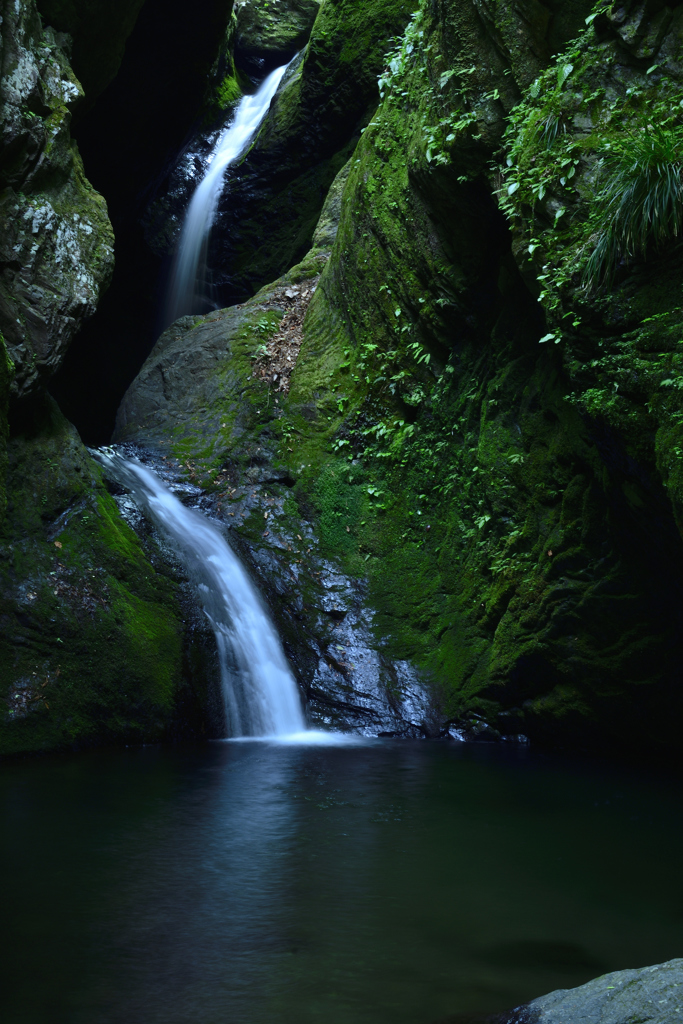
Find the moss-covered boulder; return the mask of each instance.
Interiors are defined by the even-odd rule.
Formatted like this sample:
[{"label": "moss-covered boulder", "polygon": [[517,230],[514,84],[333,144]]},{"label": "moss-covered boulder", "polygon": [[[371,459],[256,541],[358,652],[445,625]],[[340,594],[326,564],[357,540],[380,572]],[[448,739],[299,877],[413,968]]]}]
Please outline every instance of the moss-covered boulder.
[{"label": "moss-covered boulder", "polygon": [[240,67],[247,73],[279,66],[293,57],[307,42],[322,0],[250,0],[246,0],[239,5],[234,55]]},{"label": "moss-covered boulder", "polygon": [[175,716],[181,685],[182,643],[174,585],[166,569],[155,569],[103,484],[100,471],[52,400],[42,397],[24,405],[15,420],[9,445],[8,500],[0,535],[0,754],[113,741],[140,741],[163,737]]},{"label": "moss-covered boulder", "polygon": [[58,368],[81,322],[94,311],[100,293],[107,284],[113,269],[113,236],[104,200],[86,180],[78,151],[70,136],[71,107],[83,94],[65,55],[63,39],[50,30],[43,31],[33,0],[23,0],[7,9],[3,24],[2,65],[0,83],[0,241],[3,272],[0,282],[0,330],[14,365],[13,391],[19,396],[27,394]]}]

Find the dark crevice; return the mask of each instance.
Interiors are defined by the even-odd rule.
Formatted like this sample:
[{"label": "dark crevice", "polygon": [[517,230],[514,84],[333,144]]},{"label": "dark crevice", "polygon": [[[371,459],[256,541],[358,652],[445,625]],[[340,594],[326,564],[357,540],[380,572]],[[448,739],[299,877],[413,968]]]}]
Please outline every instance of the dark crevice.
[{"label": "dark crevice", "polygon": [[92,445],[108,444],[113,430],[116,411],[123,395],[152,348],[158,332],[158,317],[165,268],[162,260],[147,247],[139,221],[151,188],[181,147],[201,109],[209,72],[225,34],[231,5],[223,0],[196,0],[190,18],[182,0],[147,0],[128,43],[119,73],[91,109],[73,128],[89,180],[107,201],[116,239],[114,280],[95,313],[76,338],[60,370],[51,380],[50,390],[85,442]]}]

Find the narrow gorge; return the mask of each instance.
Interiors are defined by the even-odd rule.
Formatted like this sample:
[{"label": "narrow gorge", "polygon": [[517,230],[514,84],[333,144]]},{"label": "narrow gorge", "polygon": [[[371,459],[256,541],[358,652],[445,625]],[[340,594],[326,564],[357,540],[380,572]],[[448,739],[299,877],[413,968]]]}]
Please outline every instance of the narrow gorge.
[{"label": "narrow gorge", "polygon": [[[40,778],[59,777],[60,822],[88,801],[88,767],[135,809],[112,810],[118,831],[99,846],[82,820],[63,849],[82,842],[105,877],[104,850],[122,845],[121,864],[157,864],[144,801],[171,801],[162,825],[180,887],[199,901],[181,914],[159,865],[142,895],[123,878],[110,890],[139,909],[115,925],[81,904],[76,877],[65,885],[87,926],[108,936],[88,958],[76,932],[63,964],[57,1011],[44,984],[32,1005],[23,981],[7,1021],[284,1022],[673,1023],[683,1011],[683,892],[678,879],[683,555],[683,5],[668,0],[196,0],[0,0],[0,748],[11,809],[22,786],[42,808]],[[1,864],[29,884],[29,853],[53,812],[37,810]],[[190,968],[180,936],[220,934],[228,976],[207,949]],[[205,878],[227,878],[221,899],[238,908],[229,924],[211,917]],[[294,855],[309,842],[343,882],[310,882],[319,867]],[[249,960],[244,987],[230,981],[253,928],[264,959]],[[659,871],[639,832],[651,827],[664,853],[654,896],[644,882]],[[624,887],[615,903],[604,897],[612,857]],[[459,924],[434,910],[453,884]],[[287,891],[282,920],[272,907],[271,871]],[[356,954],[345,899],[367,929]],[[138,942],[150,972],[116,959]],[[351,884],[336,847],[354,835]],[[182,831],[194,792],[207,817]],[[378,898],[388,918],[381,926],[362,901]],[[144,832],[139,856],[128,842],[136,820]],[[78,956],[87,956],[87,985],[74,980]],[[378,979],[363,973],[384,943]],[[515,870],[485,860],[495,845]],[[302,969],[283,962],[287,950],[302,951]],[[624,851],[634,841],[644,876]]]}]

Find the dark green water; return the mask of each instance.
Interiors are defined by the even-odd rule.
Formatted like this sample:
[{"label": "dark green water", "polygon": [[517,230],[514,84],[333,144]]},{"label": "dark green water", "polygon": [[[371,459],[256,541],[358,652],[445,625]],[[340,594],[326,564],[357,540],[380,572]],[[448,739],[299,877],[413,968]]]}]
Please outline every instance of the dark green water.
[{"label": "dark green water", "polygon": [[521,751],[487,746],[388,741],[363,746],[315,747],[226,742],[191,751],[145,750],[98,753],[9,764],[0,768],[2,900],[0,1018],[4,1024],[318,1024],[432,1024],[457,1013],[506,1009],[554,988],[572,986],[612,969],[641,966],[683,954],[682,801],[675,786],[625,773],[567,765]]}]

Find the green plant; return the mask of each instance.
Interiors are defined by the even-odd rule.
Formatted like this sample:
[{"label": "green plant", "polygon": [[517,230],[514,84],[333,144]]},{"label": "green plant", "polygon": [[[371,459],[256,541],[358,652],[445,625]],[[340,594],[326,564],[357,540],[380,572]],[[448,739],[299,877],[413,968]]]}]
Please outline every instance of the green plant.
[{"label": "green plant", "polygon": [[385,55],[386,67],[378,79],[380,97],[383,99],[386,92],[396,87],[403,77],[407,69],[411,57],[416,47],[420,45],[424,35],[422,10],[417,10],[413,14],[402,38],[391,40],[397,45]]},{"label": "green plant", "polygon": [[652,247],[656,248],[678,235],[683,225],[683,127],[665,128],[648,124],[645,128],[631,132],[612,144],[611,151],[604,157],[598,181],[602,183],[597,194],[595,215],[601,226],[594,250],[584,270],[583,284],[593,290],[599,285],[611,283],[620,260],[646,255]]},{"label": "green plant", "polygon": [[261,317],[259,321],[256,324],[252,325],[252,330],[256,333],[263,335],[272,333],[276,329],[276,325],[266,317]]}]

